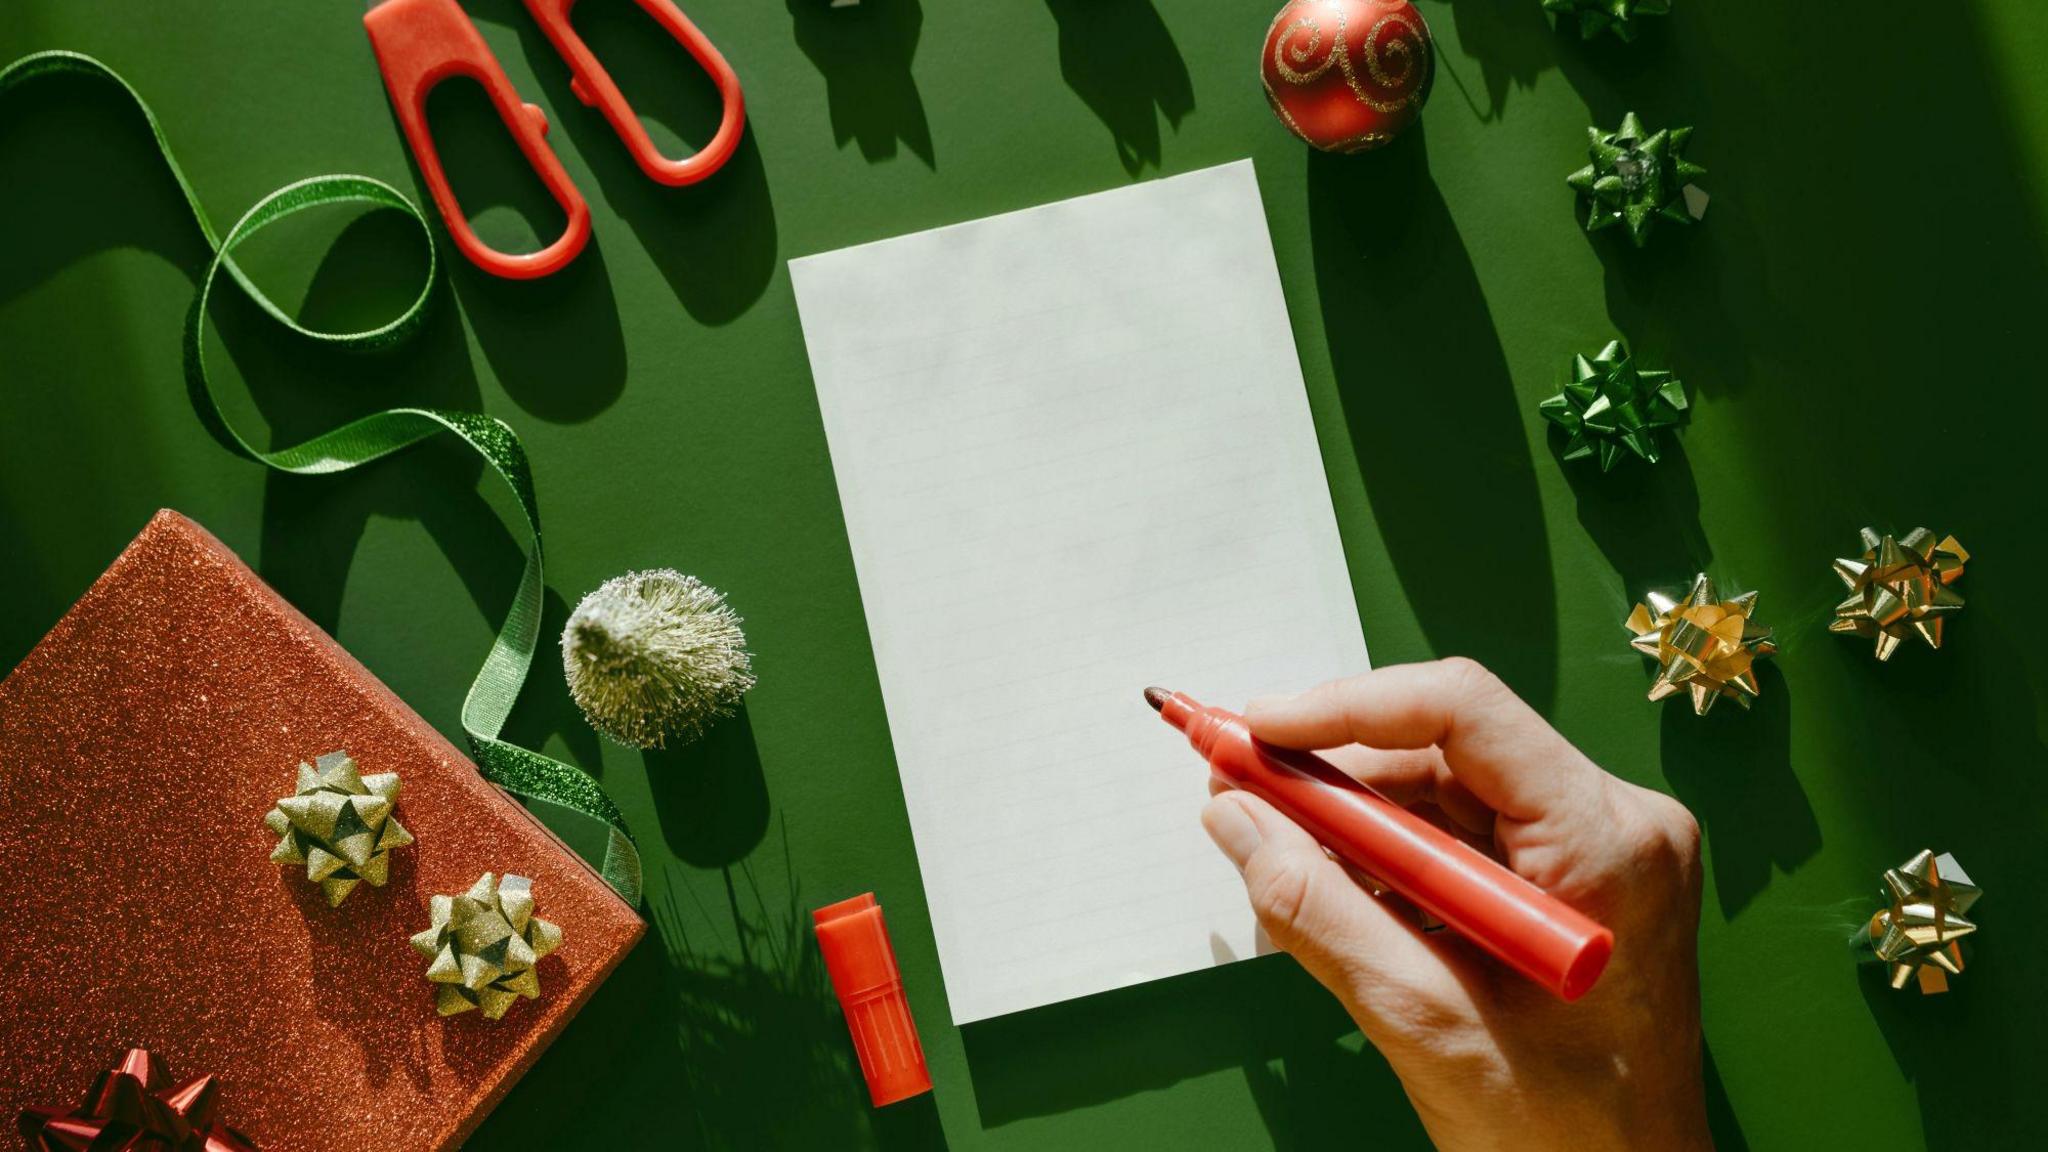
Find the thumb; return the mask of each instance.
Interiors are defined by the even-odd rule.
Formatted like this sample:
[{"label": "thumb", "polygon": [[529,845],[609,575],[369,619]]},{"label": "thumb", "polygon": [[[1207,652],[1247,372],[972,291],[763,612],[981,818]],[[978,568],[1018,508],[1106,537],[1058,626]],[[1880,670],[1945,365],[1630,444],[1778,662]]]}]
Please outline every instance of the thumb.
[{"label": "thumb", "polygon": [[1307,833],[1261,799],[1240,791],[1229,791],[1213,797],[1201,815],[1205,829],[1242,873],[1250,902],[1262,928],[1276,946],[1290,954],[1363,1022],[1374,1011],[1375,993],[1389,988],[1412,989],[1442,975],[1446,964],[1417,928],[1370,895]]}]

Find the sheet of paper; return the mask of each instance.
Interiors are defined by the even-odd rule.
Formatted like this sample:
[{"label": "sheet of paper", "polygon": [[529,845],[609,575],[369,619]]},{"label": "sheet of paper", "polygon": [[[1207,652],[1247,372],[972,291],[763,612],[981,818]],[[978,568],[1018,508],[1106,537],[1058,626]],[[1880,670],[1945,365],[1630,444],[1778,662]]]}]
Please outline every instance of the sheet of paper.
[{"label": "sheet of paper", "polygon": [[1259,950],[1240,880],[1199,828],[1206,774],[1195,753],[1142,702],[1143,687],[1163,684],[1224,705],[1366,669],[1367,658],[1252,165],[1243,162],[793,261],[791,269],[954,1021],[958,1024],[1218,964]]}]

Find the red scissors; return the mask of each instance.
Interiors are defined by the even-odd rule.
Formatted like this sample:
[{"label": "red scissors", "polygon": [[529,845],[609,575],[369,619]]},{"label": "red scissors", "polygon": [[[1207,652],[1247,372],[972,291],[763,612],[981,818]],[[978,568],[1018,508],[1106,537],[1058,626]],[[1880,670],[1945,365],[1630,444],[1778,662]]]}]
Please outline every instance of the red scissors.
[{"label": "red scissors", "polygon": [[[459,249],[482,269],[510,279],[539,278],[560,269],[582,251],[590,232],[589,209],[545,139],[549,121],[540,106],[522,102],[486,42],[455,0],[371,0],[364,22],[398,119],[431,194]],[[437,83],[459,75],[480,82],[529,163],[566,214],[563,234],[540,251],[512,256],[489,247],[472,230],[445,175],[426,118],[426,98]],[[572,26],[569,15],[578,0],[522,0],[526,8],[571,69],[571,90],[583,103],[599,108],[648,177],[670,186],[690,185],[716,172],[734,153],[743,129],[744,107],[738,78],[720,53],[670,0],[636,0],[640,7],[677,39],[713,80],[723,101],[722,121],[710,142],[687,159],[664,158],[610,76]]]}]

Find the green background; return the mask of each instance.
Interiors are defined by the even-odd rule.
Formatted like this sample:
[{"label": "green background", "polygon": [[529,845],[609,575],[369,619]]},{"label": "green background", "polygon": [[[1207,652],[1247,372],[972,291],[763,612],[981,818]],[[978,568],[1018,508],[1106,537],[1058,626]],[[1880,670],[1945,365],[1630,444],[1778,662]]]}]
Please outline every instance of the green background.
[{"label": "green background", "polygon": [[[228,291],[213,320],[231,417],[280,445],[394,403],[480,407],[513,423],[532,452],[548,534],[548,635],[578,596],[626,568],[673,565],[721,587],[745,616],[761,679],[744,714],[697,747],[650,756],[599,743],[569,702],[546,646],[508,735],[597,771],[640,833],[654,931],[475,1137],[476,1147],[1414,1148],[1426,1143],[1387,1068],[1292,961],[1277,956],[958,1029],[951,1028],[785,259],[1248,156],[1254,157],[1368,641],[1378,663],[1463,652],[1488,662],[1602,765],[1683,798],[1703,822],[1711,869],[1700,934],[1711,1103],[1724,1147],[1990,1148],[2040,1142],[2048,733],[2040,343],[2048,299],[2048,10],[2030,0],[1835,4],[1686,0],[1632,46],[1553,33],[1533,0],[1425,0],[1440,67],[1422,127],[1380,155],[1313,156],[1270,118],[1253,69],[1270,2],[990,2],[691,0],[688,9],[742,75],[752,128],[731,166],[701,188],[671,191],[644,180],[514,0],[467,3],[521,93],[551,109],[554,145],[593,207],[595,240],[574,266],[543,283],[496,282],[453,256],[427,329],[409,347],[365,358],[306,348]],[[137,118],[107,87],[62,79],[10,95],[0,111],[0,668],[17,661],[160,505],[205,523],[446,734],[512,591],[520,559],[505,494],[452,442],[335,478],[272,475],[219,449],[191,415],[180,379],[178,332],[205,252]],[[417,189],[358,17],[347,0],[11,0],[0,8],[0,59],[55,46],[100,55],[151,100],[217,223],[300,176],[351,170]],[[1753,712],[1654,706],[1620,624],[1633,598],[1705,568],[1731,588],[1755,588],[1783,646]],[[871,1112],[804,927],[807,908],[872,887],[886,906],[938,1088],[932,1098]],[[1955,533],[1974,554],[1947,650],[1904,649],[1888,666],[1823,627],[1841,591],[1827,567],[1865,525]],[[424,270],[410,222],[336,211],[274,229],[243,250],[243,264],[316,326],[359,326],[397,311]],[[1563,467],[1535,405],[1563,381],[1569,356],[1617,335],[1691,386],[1695,419],[1660,467]],[[1583,162],[1584,129],[1635,108],[1652,128],[1690,122],[1713,202],[1702,227],[1660,230],[1647,252],[1579,232],[1563,176]],[[1972,965],[1943,998],[1891,993],[1843,944],[1876,903],[1879,872],[1923,846],[1954,852],[1986,890]],[[624,0],[585,0],[577,21],[665,140],[704,138],[715,114],[708,87]],[[512,246],[556,226],[477,95],[451,89],[433,111],[457,184],[484,234]]]}]

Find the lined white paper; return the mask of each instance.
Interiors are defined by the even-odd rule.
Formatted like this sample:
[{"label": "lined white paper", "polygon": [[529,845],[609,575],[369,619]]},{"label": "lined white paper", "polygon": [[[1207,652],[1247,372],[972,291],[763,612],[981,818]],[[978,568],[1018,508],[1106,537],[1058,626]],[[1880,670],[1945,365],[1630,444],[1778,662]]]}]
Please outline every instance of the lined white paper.
[{"label": "lined white paper", "polygon": [[1157,683],[1224,705],[1366,669],[1367,658],[1251,162],[1243,162],[794,261],[790,266],[955,1024],[1211,966],[1258,950],[1240,879],[1199,828],[1206,774],[1192,750],[1143,703],[1141,689]]}]

